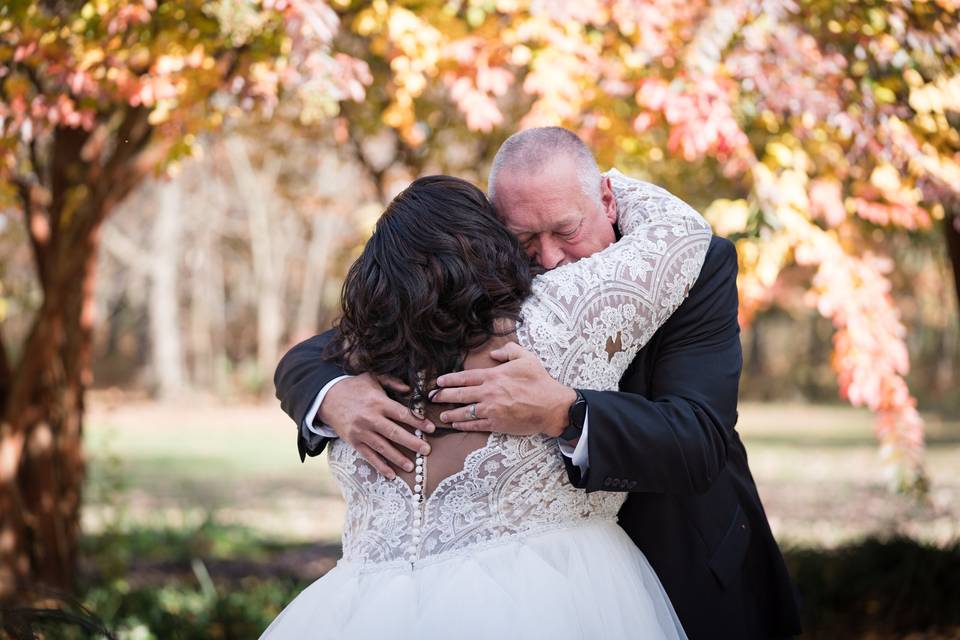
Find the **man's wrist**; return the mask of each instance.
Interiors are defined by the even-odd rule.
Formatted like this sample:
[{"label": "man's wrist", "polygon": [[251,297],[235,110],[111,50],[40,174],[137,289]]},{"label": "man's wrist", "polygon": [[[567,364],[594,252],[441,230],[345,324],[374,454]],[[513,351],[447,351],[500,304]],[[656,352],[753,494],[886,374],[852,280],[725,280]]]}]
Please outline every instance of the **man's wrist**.
[{"label": "man's wrist", "polygon": [[560,437],[561,433],[565,430],[569,422],[569,412],[570,408],[577,399],[577,394],[574,389],[567,387],[563,387],[559,400],[555,405],[556,409],[551,417],[550,423],[544,433],[551,437]]},{"label": "man's wrist", "polygon": [[317,428],[333,428],[330,421],[336,417],[331,415],[326,415],[325,409],[330,407],[329,397],[331,393],[336,393],[335,388],[341,382],[354,377],[349,375],[343,375],[329,381],[321,390],[316,397],[314,405],[308,412],[306,417],[309,421],[308,428],[312,427],[315,433]]}]

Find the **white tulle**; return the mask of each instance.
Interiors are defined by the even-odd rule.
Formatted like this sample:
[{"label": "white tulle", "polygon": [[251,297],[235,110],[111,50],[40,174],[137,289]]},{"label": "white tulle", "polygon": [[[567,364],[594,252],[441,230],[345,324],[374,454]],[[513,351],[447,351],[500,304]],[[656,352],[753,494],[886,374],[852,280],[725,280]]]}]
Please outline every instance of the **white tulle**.
[{"label": "white tulle", "polygon": [[458,639],[588,639],[685,638],[684,632],[654,572],[642,554],[614,521],[595,519],[583,523],[510,540],[469,553],[438,556],[412,565],[404,560],[371,567],[343,560],[323,578],[313,583],[290,604],[265,632],[263,638],[407,639],[411,640]]},{"label": "white tulle", "polygon": [[[318,638],[552,638],[685,638],[664,590],[643,555],[614,521],[627,494],[608,492],[587,493],[570,485],[556,440],[540,435],[525,437],[491,434],[485,446],[469,454],[461,471],[443,479],[425,501],[419,502],[404,480],[383,478],[348,443],[337,439],[329,445],[330,464],[347,504],[343,538],[344,557],[336,568],[302,592],[262,635],[271,639]],[[634,356],[679,305],[698,276],[710,239],[709,225],[690,207],[661,188],[610,171],[624,238],[599,253],[537,277],[516,331],[519,343],[538,355],[551,375],[570,387],[613,390]]]}]

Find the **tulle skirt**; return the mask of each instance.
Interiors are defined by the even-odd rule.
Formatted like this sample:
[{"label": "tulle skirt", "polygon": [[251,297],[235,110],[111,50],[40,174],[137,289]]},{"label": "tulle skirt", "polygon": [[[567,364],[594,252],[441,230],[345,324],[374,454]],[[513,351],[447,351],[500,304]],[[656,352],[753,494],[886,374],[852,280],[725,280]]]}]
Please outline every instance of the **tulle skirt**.
[{"label": "tulle skirt", "polygon": [[306,638],[431,640],[436,639],[631,639],[642,638],[673,639],[686,637],[664,590],[643,554],[615,522],[591,519],[583,523],[430,558],[415,563],[402,562],[360,565],[342,559],[337,566],[298,595],[269,626],[260,639],[285,640]]}]

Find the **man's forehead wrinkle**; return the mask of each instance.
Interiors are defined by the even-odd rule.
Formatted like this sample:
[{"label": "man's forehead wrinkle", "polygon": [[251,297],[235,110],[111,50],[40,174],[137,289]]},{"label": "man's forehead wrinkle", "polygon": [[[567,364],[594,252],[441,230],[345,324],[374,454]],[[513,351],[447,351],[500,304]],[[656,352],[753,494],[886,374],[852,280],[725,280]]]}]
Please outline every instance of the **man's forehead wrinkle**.
[{"label": "man's forehead wrinkle", "polygon": [[551,194],[540,197],[530,193],[530,197],[514,199],[502,214],[509,230],[517,235],[549,231],[558,223],[563,221],[567,214],[573,213],[576,208],[575,203],[571,203],[569,198],[564,198],[556,194]]}]

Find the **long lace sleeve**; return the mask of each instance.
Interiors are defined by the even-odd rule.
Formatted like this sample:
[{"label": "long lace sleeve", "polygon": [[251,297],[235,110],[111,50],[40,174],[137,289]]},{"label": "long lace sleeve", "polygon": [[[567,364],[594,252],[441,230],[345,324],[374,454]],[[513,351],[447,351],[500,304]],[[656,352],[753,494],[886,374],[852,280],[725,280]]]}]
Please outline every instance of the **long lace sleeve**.
[{"label": "long lace sleeve", "polygon": [[711,238],[710,225],[691,207],[665,190],[649,183],[629,178],[612,169],[607,175],[611,180],[618,207],[618,222],[623,238],[600,252],[571,264],[562,266],[534,278],[532,294],[524,303],[516,333],[520,344],[537,354],[551,375],[566,385],[595,390],[614,389],[636,354],[683,301],[699,275]]}]

